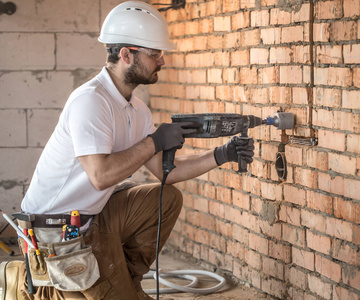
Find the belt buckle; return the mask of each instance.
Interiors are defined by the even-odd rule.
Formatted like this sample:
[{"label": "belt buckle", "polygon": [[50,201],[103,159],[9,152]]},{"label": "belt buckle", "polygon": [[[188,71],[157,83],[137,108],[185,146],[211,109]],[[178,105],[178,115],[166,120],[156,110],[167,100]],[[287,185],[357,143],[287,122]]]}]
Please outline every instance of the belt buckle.
[{"label": "belt buckle", "polygon": [[62,225],[66,224],[66,219],[63,218],[57,219],[48,218],[46,219],[45,220],[46,225]]}]

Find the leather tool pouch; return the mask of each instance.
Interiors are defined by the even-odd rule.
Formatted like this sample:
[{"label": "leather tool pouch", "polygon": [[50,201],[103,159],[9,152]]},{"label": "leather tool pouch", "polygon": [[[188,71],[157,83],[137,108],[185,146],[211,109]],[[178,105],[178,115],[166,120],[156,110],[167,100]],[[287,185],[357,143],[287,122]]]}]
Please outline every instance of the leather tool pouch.
[{"label": "leather tool pouch", "polygon": [[92,247],[84,244],[83,237],[81,236],[68,241],[53,243],[38,243],[38,247],[40,251],[40,255],[36,255],[35,249],[29,248],[28,254],[32,278],[34,286],[54,286],[56,289],[64,291],[83,291],[91,287],[97,280],[100,276],[97,260],[92,252]]}]

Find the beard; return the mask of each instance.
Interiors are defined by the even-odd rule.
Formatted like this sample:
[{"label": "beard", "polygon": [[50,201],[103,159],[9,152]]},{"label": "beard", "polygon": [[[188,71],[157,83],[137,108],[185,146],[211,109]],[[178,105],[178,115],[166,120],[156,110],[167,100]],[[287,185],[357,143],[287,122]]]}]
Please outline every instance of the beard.
[{"label": "beard", "polygon": [[157,82],[158,81],[158,77],[157,72],[161,70],[161,67],[159,66],[152,72],[150,74],[150,72],[145,66],[140,63],[136,57],[135,58],[134,62],[131,66],[126,72],[124,75],[124,81],[126,84],[133,85],[138,85],[142,84],[144,85],[153,84]]}]

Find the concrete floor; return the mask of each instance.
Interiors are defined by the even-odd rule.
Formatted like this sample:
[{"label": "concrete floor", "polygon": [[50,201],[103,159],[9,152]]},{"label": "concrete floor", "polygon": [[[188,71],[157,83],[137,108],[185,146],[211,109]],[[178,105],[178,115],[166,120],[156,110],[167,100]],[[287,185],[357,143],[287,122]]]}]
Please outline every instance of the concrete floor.
[{"label": "concrete floor", "polygon": [[[263,294],[252,288],[241,285],[234,286],[228,283],[226,283],[222,288],[214,293],[206,295],[191,293],[185,293],[183,292],[167,294],[160,294],[159,299],[164,300],[207,300],[211,299],[232,300],[251,300],[264,299],[269,300],[274,298]],[[163,251],[159,259],[159,266],[162,270],[162,272],[167,272],[175,270],[204,270],[195,264],[173,256],[167,251]],[[12,250],[13,250],[15,255],[11,256],[0,248],[0,262],[12,260],[23,260],[23,259],[16,244],[9,244],[5,244]],[[200,288],[211,287],[216,285],[220,282],[210,277],[206,277],[202,275],[195,275],[199,280],[197,287]],[[143,280],[143,289],[156,289],[156,283],[154,279]],[[165,278],[168,280],[179,285],[185,285],[190,283],[184,279],[172,278]],[[156,295],[150,295],[155,299],[156,299]],[[155,264],[151,267],[155,269]],[[164,287],[162,284],[160,288]],[[0,291],[0,298],[1,296],[1,289]]]}]

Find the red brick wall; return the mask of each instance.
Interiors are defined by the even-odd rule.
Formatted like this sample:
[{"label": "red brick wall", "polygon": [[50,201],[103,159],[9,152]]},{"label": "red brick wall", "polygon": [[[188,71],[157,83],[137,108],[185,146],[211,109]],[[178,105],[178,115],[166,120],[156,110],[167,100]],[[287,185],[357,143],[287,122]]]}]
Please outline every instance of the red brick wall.
[{"label": "red brick wall", "polygon": [[[174,42],[178,44],[177,50],[166,55],[166,65],[160,75],[159,83],[151,87],[151,105],[156,123],[170,122],[170,115],[174,113],[232,112],[255,115],[265,118],[282,108],[296,115],[296,128],[293,133],[300,137],[318,137],[318,145],[314,147],[286,144],[285,152],[288,163],[288,175],[286,181],[280,183],[275,168],[275,157],[280,140],[280,132],[272,128],[260,127],[249,130],[256,143],[255,158],[248,175],[238,175],[236,164],[227,164],[193,180],[178,184],[184,195],[184,209],[169,241],[171,245],[275,297],[298,299],[358,299],[360,292],[360,120],[360,2],[352,0],[319,1],[251,0],[242,1],[228,0],[187,0],[185,9],[167,11],[164,15],[169,23],[169,30]],[[227,141],[226,137],[211,140],[188,139],[182,153],[197,151],[214,147]]]}]

